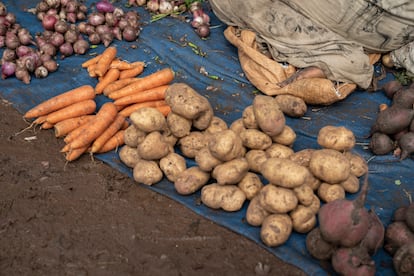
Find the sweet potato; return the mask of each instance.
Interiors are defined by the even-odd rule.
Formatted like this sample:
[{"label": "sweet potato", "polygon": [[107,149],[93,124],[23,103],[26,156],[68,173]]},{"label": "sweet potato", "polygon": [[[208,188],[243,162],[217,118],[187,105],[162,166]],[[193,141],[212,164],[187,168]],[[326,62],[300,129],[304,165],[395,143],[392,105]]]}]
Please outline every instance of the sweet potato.
[{"label": "sweet potato", "polygon": [[406,244],[414,243],[414,234],[408,227],[404,221],[395,221],[390,224],[386,227],[384,241],[384,249],[393,256],[397,250],[402,246]]},{"label": "sweet potato", "polygon": [[357,247],[341,247],[335,250],[332,255],[331,262],[333,267],[335,271],[341,275],[353,275],[370,276],[374,276],[376,272],[375,262],[374,261],[367,252],[365,248],[356,246]]},{"label": "sweet potato", "polygon": [[279,105],[281,109],[284,114],[291,117],[298,118],[304,116],[307,110],[307,106],[305,102],[302,98],[288,94],[283,94],[275,96],[275,99]]}]

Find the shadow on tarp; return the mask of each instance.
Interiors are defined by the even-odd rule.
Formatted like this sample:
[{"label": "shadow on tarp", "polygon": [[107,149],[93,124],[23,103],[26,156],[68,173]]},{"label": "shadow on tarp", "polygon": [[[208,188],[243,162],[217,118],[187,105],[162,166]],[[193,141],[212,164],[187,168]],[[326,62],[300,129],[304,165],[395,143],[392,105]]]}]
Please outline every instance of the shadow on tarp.
[{"label": "shadow on tarp", "polygon": [[[171,67],[176,73],[175,82],[185,82],[209,99],[217,116],[222,118],[229,124],[240,117],[244,108],[251,104],[257,90],[245,78],[238,61],[236,49],[226,41],[223,35],[224,26],[210,13],[212,20],[211,37],[202,41],[194,32],[189,23],[170,18],[150,23],[148,14],[141,8],[132,8],[139,12],[142,17],[142,31],[138,40],[131,43],[116,41],[111,45],[118,48],[118,56],[129,61],[143,61],[147,64],[143,76],[165,67]],[[329,106],[310,106],[304,118],[287,118],[287,124],[295,130],[297,138],[293,147],[295,151],[307,148],[319,148],[316,139],[319,129],[326,125],[343,126],[352,130],[358,140],[354,151],[369,161],[369,173],[370,189],[366,205],[375,211],[385,225],[389,224],[393,212],[397,207],[408,204],[413,190],[413,175],[414,161],[410,158],[400,161],[392,155],[374,156],[367,148],[369,131],[376,118],[379,103],[391,103],[381,92],[356,91],[343,101]],[[230,213],[212,209],[200,204],[200,192],[186,197],[177,194],[172,183],[164,180],[148,188],[164,195],[187,207],[196,213],[252,240],[281,259],[300,268],[310,275],[324,275],[328,273],[319,262],[313,259],[306,251],[304,234],[293,233],[287,243],[276,248],[268,248],[260,240],[260,228],[249,226],[245,221],[246,203],[241,211]],[[101,45],[82,56],[73,56],[59,60],[59,70],[51,74],[45,79],[32,79],[30,85],[26,85],[14,78],[1,80],[0,96],[11,102],[18,111],[23,113],[35,105],[51,97],[78,86],[87,84],[96,85],[96,79],[92,79],[80,65],[94,53],[100,53],[105,48]],[[21,25],[29,29],[32,34],[42,31],[41,26],[34,16],[24,10],[34,7],[33,1],[3,1],[11,12],[15,13]],[[377,275],[393,275],[392,258],[381,249],[374,257],[377,268]],[[132,177],[131,169],[121,163],[118,155],[114,152],[95,156],[118,170]],[[110,99],[99,95],[96,99],[98,106]],[[199,49],[184,44],[185,41],[192,43]],[[193,160],[187,160],[189,166],[195,165]],[[353,198],[357,195],[349,195]]]}]

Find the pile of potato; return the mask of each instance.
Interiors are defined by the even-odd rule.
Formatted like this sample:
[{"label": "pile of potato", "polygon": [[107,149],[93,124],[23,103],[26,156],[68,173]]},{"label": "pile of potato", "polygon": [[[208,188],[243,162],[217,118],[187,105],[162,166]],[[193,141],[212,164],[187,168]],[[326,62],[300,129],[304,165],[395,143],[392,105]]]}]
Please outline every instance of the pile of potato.
[{"label": "pile of potato", "polygon": [[[327,202],[346,197],[346,193],[356,193],[360,189],[359,177],[367,172],[367,164],[363,158],[352,152],[355,142],[355,137],[351,131],[343,127],[326,126],[320,130],[318,137],[319,149],[306,149],[295,152],[292,147],[296,139],[296,132],[286,124],[286,114],[299,114],[304,111],[285,110],[289,103],[284,104],[284,111],[280,107],[280,96],[274,97],[263,95],[257,95],[250,106],[246,107],[241,117],[229,125],[225,121],[214,115],[213,109],[207,99],[185,83],[174,83],[167,89],[165,100],[172,110],[166,118],[156,110],[151,108],[142,108],[130,115],[131,125],[125,132],[125,145],[120,151],[120,160],[133,169],[134,179],[139,183],[150,185],[157,183],[164,176],[173,183],[178,194],[189,195],[201,190],[201,202],[211,208],[230,212],[239,210],[247,203],[246,221],[249,225],[261,227],[261,239],[268,246],[278,246],[286,242],[292,232],[307,233],[315,227],[317,222],[317,214],[322,201]],[[187,167],[186,158],[194,160],[196,165]]]}]

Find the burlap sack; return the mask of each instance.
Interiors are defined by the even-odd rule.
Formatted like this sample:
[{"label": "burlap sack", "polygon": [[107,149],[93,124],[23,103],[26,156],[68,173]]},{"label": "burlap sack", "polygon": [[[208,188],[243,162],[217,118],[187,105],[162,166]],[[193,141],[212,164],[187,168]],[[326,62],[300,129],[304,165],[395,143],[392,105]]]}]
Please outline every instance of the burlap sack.
[{"label": "burlap sack", "polygon": [[290,84],[281,88],[278,84],[296,71],[292,66],[284,66],[259,51],[257,46],[255,33],[248,30],[241,30],[229,25],[224,32],[226,39],[238,49],[239,61],[247,79],[257,88],[266,95],[274,96],[284,94],[288,94],[302,98],[307,104],[322,105],[329,105],[345,98],[355,90],[358,85],[351,83],[335,83],[328,79],[318,78],[297,80]]}]

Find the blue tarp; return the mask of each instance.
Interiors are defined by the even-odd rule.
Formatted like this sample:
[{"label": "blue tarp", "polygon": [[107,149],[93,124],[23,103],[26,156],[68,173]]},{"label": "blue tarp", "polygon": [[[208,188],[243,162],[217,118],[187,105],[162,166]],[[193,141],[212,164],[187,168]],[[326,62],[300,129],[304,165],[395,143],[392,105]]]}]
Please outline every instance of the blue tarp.
[{"label": "blue tarp", "polygon": [[[211,13],[212,22],[211,35],[208,39],[202,40],[196,35],[189,23],[173,18],[167,18],[151,23],[149,14],[141,8],[134,8],[141,14],[142,31],[138,40],[132,43],[116,41],[111,45],[118,48],[118,56],[130,61],[143,61],[147,64],[143,76],[165,67],[171,67],[176,73],[175,82],[185,82],[209,99],[217,116],[225,120],[228,124],[241,117],[242,110],[252,103],[256,90],[244,76],[239,63],[236,50],[223,36],[225,26]],[[389,224],[393,211],[398,207],[410,203],[410,195],[414,192],[413,183],[414,160],[410,158],[401,161],[392,155],[374,156],[367,148],[369,130],[376,118],[379,104],[390,102],[381,91],[376,92],[356,91],[343,101],[327,106],[310,106],[304,118],[287,118],[287,124],[295,130],[297,138],[293,147],[295,151],[307,148],[320,148],[315,140],[321,127],[328,125],[343,126],[352,130],[357,138],[357,144],[354,151],[369,161],[369,174],[370,188],[366,206],[374,210],[385,225]],[[318,262],[307,253],[305,246],[305,235],[293,233],[287,243],[276,248],[269,248],[261,242],[259,234],[260,228],[249,226],[244,220],[247,202],[241,211],[230,213],[211,209],[199,204],[199,193],[188,196],[177,195],[171,182],[163,181],[147,188],[173,199],[196,213],[210,220],[254,241],[281,259],[302,269],[310,275],[326,275],[327,273]],[[11,102],[21,114],[40,102],[65,91],[85,84],[96,85],[96,79],[90,78],[85,70],[81,68],[80,64],[91,57],[87,55],[69,57],[59,61],[59,70],[44,79],[33,78],[29,86],[14,78],[1,80],[0,96]],[[4,1],[9,11],[15,13],[20,24],[29,29],[32,34],[43,31],[41,25],[34,15],[26,12],[26,8],[33,8],[37,1],[19,0],[15,1]],[[374,257],[377,268],[377,275],[394,275],[391,257],[381,249]],[[95,156],[118,170],[132,177],[131,170],[121,163],[117,154],[113,152]],[[198,46],[203,55],[198,55],[194,48],[183,44],[183,40]],[[105,48],[101,45],[95,49],[91,49],[88,53],[100,53]],[[103,96],[97,96],[98,105],[110,100]],[[199,72],[201,68],[211,76],[218,76],[217,80]],[[189,167],[194,164],[194,160],[188,160]],[[381,82],[389,81],[391,76]],[[93,1],[86,1],[88,5]],[[136,48],[129,47],[136,44]],[[348,197],[354,198],[355,194]]]}]

